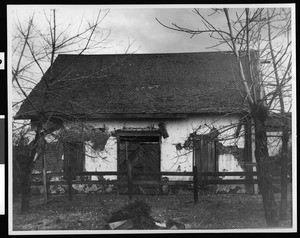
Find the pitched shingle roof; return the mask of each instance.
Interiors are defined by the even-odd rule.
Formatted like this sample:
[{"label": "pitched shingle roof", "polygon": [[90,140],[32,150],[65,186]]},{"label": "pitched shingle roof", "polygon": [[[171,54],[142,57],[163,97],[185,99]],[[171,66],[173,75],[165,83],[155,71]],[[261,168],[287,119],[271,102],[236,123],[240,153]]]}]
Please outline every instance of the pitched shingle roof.
[{"label": "pitched shingle roof", "polygon": [[[177,113],[208,113],[240,111],[247,104],[244,95],[238,90],[241,86],[234,56],[231,52],[204,52],[200,53],[139,54],[113,55],[58,55],[53,66],[53,79],[49,80],[50,70],[45,75],[49,88],[45,102],[45,112],[60,115],[94,115],[115,113],[120,114],[127,114],[146,113],[155,114],[162,113],[166,114]],[[29,101],[33,103],[36,108],[40,109],[45,97],[46,83],[42,79],[29,95],[29,100],[25,100],[17,114],[17,118],[24,118],[29,119],[34,117],[36,113]]]}]

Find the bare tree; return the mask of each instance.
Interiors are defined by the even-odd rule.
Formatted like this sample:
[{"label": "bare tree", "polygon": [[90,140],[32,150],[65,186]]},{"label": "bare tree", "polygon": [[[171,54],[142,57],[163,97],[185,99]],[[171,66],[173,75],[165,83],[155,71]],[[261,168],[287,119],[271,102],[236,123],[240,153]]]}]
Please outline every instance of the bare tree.
[{"label": "bare tree", "polygon": [[[29,19],[24,26],[19,20],[16,24],[16,29],[17,33],[14,37],[15,46],[13,50],[14,58],[12,73],[12,79],[14,88],[22,97],[21,101],[13,103],[17,107],[24,99],[29,103],[37,116],[35,126],[33,139],[23,151],[17,151],[17,160],[22,188],[22,203],[21,212],[24,213],[28,211],[30,206],[30,197],[31,175],[35,160],[44,149],[46,135],[58,136],[54,132],[61,128],[65,119],[54,117],[51,112],[45,112],[46,105],[51,89],[53,80],[55,76],[53,69],[54,62],[58,54],[67,53],[71,52],[80,55],[87,52],[95,52],[93,51],[105,48],[111,29],[100,28],[102,23],[109,11],[99,11],[93,21],[81,21],[76,30],[70,23],[65,27],[57,22],[57,17],[56,10],[52,9],[49,15],[46,11],[42,12],[48,25],[40,29],[35,22],[40,20],[40,18],[36,19],[34,13]],[[41,90],[37,87],[35,87],[40,77],[42,82],[45,86],[42,92],[41,102],[41,106],[37,107],[31,100],[29,95],[32,90]],[[20,125],[15,124],[15,133],[21,129],[29,126],[28,121]],[[38,75],[42,75],[37,79],[34,73],[38,70]],[[68,65],[62,69],[67,70]],[[44,68],[48,68],[47,72]]]},{"label": "bare tree", "polygon": [[[254,127],[255,145],[255,156],[257,164],[259,189],[262,195],[266,221],[268,226],[278,226],[278,219],[273,191],[272,178],[270,167],[270,160],[268,159],[267,120],[279,107],[281,113],[288,111],[284,106],[284,101],[288,101],[290,89],[290,78],[289,74],[291,66],[290,49],[290,42],[282,45],[281,49],[276,52],[272,46],[276,42],[283,38],[289,33],[290,15],[282,12],[288,13],[289,9],[272,9],[271,15],[268,9],[236,9],[231,11],[227,8],[221,9],[212,9],[213,13],[205,18],[200,9],[194,9],[194,13],[199,16],[203,25],[202,28],[193,29],[179,26],[178,24],[172,22],[171,26],[165,24],[156,19],[161,25],[169,29],[189,34],[193,37],[197,35],[209,34],[210,38],[218,41],[212,48],[222,47],[229,48],[235,56],[242,86],[236,89],[245,94],[249,107]],[[282,186],[283,190],[282,201],[282,209],[286,208],[286,167],[285,152],[284,152],[282,162]],[[219,27],[209,20],[210,16],[218,15],[223,14],[227,27]],[[283,127],[283,150],[286,151],[288,137],[286,129]],[[273,69],[268,66],[265,67],[259,62],[272,60]],[[272,34],[271,27],[274,32]]]},{"label": "bare tree", "polygon": [[273,35],[272,28],[277,28],[276,32],[278,35],[278,28],[280,29],[279,33],[288,35],[291,27],[290,12],[283,11],[282,16],[285,21],[283,26],[274,25],[273,19],[276,14],[276,10],[274,9],[271,10],[267,9],[267,18],[268,40],[268,44],[271,62],[272,62],[272,74],[275,79],[275,93],[273,93],[272,97],[269,104],[272,104],[276,98],[279,103],[279,109],[283,119],[282,134],[281,138],[282,142],[281,161],[281,196],[280,211],[279,218],[284,220],[287,216],[287,189],[288,183],[287,178],[288,148],[289,134],[291,129],[288,125],[288,119],[285,114],[290,111],[291,107],[286,109],[286,101],[289,96],[291,89],[290,89],[291,62],[292,56],[290,51],[290,47],[291,43],[288,37],[287,42],[283,44],[278,48],[274,48],[273,41]]}]

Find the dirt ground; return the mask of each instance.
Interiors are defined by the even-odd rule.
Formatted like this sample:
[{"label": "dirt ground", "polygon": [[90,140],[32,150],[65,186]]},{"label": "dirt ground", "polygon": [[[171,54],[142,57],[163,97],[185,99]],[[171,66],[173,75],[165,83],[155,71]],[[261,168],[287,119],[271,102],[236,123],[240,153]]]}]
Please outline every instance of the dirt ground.
[{"label": "dirt ground", "polygon": [[[191,229],[230,229],[253,228],[266,228],[262,200],[260,195],[235,194],[200,194],[198,204],[194,205],[192,192],[188,191],[179,191],[179,193],[174,195],[138,195],[134,197],[145,201],[152,206],[152,217],[159,222],[165,222],[169,219],[183,218],[188,222]],[[13,231],[30,230],[102,230],[107,225],[106,221],[109,217],[111,212],[119,208],[128,202],[128,196],[124,195],[110,194],[78,194],[74,196],[72,201],[68,201],[67,195],[60,195],[52,196],[47,200],[40,196],[34,196],[31,200],[31,209],[30,213],[24,215],[20,214],[20,197],[15,197],[13,204]],[[280,221],[280,228],[288,228],[292,226],[291,194],[289,193],[288,220]],[[280,198],[278,193],[275,197],[278,205]]]}]

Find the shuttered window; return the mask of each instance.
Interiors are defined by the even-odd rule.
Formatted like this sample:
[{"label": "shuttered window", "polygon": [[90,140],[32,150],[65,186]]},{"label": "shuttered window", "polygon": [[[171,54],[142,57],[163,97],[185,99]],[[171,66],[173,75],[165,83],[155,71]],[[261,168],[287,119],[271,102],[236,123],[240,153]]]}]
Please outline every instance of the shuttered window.
[{"label": "shuttered window", "polygon": [[72,172],[74,175],[76,174],[84,171],[85,157],[85,148],[84,143],[68,143],[65,145],[64,162],[64,170],[65,172],[68,171],[69,166],[70,167]]},{"label": "shuttered window", "polygon": [[[199,173],[208,172],[217,172],[218,170],[218,158],[217,160],[218,154],[216,148],[216,140],[210,140],[204,137],[195,140],[195,148],[194,146],[195,154],[195,164],[197,167]],[[211,179],[213,177],[211,176],[203,176],[203,180]]]}]

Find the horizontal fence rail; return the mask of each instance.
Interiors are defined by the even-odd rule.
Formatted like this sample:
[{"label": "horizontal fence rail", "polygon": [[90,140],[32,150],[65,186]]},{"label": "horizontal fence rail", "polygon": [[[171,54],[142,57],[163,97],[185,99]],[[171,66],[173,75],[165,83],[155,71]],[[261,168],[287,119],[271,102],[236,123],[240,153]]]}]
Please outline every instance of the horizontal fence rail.
[{"label": "horizontal fence rail", "polygon": [[[197,167],[193,166],[193,172],[171,172],[163,171],[155,174],[159,176],[160,180],[152,181],[138,181],[130,179],[124,180],[113,179],[113,180],[103,178],[102,176],[110,176],[127,175],[127,178],[132,178],[132,175],[153,175],[153,173],[120,172],[114,171],[101,171],[85,172],[73,174],[70,169],[66,173],[60,172],[41,174],[32,174],[33,182],[32,180],[32,185],[41,185],[45,187],[45,194],[48,200],[49,190],[50,185],[67,185],[68,189],[68,199],[72,200],[73,189],[69,189],[72,185],[79,184],[83,185],[86,184],[90,186],[95,184],[106,185],[116,185],[118,190],[119,187],[126,186],[128,189],[129,200],[132,200],[133,188],[135,186],[154,186],[159,188],[159,193],[160,195],[162,186],[168,185],[173,186],[192,185],[194,197],[194,204],[198,204],[198,197],[199,187],[206,185],[243,184],[247,186],[258,183],[257,172],[198,172]],[[192,177],[192,180],[183,181],[164,179],[167,176],[187,176]],[[280,177],[274,177],[273,182],[280,182]],[[60,177],[60,181],[54,181],[50,179],[54,177]],[[91,180],[92,176],[98,176],[98,180]],[[225,178],[225,176],[232,177],[240,177],[238,178]],[[288,182],[292,182],[290,178]],[[41,181],[34,181],[38,179]]]},{"label": "horizontal fence rail", "polygon": [[[258,184],[257,172],[248,173],[244,172],[205,172],[205,173],[198,174],[199,185],[203,184],[207,185],[212,184]],[[127,174],[126,172],[122,173],[115,171],[110,171],[100,172],[86,172],[78,173],[72,176],[72,184],[110,184],[123,185],[127,183],[126,181],[119,181],[116,179],[111,180],[107,179],[93,180],[90,179],[86,180],[82,179],[82,180],[73,179],[74,177],[95,176],[115,176]],[[133,185],[178,185],[193,184],[193,180],[189,180],[185,181],[180,180],[172,181],[168,180],[166,181],[163,180],[159,181],[132,181]],[[52,173],[47,173],[47,177],[48,185],[63,185],[67,184],[66,174],[62,172],[56,172]],[[171,176],[188,176],[193,177],[194,173],[192,172],[160,172],[160,177]],[[36,181],[32,180],[32,185],[43,185],[43,181]],[[229,178],[223,179],[224,176],[240,176],[240,179],[233,179]],[[40,174],[32,174],[33,179],[36,178],[42,178],[43,174],[39,173]],[[62,177],[61,181],[49,181],[53,177]],[[131,173],[134,175],[148,175],[153,175],[153,173]],[[273,177],[273,182],[280,182],[280,177]],[[210,176],[210,179],[202,179],[208,176]],[[252,179],[246,179],[250,177]]]},{"label": "horizontal fence rail", "polygon": [[[257,172],[253,172],[249,173],[245,172],[202,172],[204,173],[200,173],[204,176],[257,176]],[[127,174],[127,172],[107,171],[95,171],[91,172],[85,172],[77,173],[73,176],[101,176],[116,175],[120,175]],[[172,172],[164,171],[159,173],[162,176],[193,176],[194,172]],[[50,177],[60,176],[64,176],[67,174],[63,172],[50,172],[52,173],[47,173],[47,176]],[[151,175],[155,174],[153,173],[141,172],[141,173],[133,172],[132,174]],[[32,174],[32,176],[36,176],[37,177],[42,176],[42,173],[38,173],[36,174]]]}]

